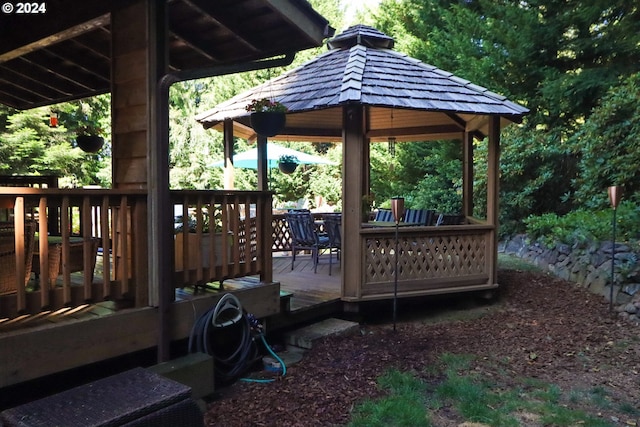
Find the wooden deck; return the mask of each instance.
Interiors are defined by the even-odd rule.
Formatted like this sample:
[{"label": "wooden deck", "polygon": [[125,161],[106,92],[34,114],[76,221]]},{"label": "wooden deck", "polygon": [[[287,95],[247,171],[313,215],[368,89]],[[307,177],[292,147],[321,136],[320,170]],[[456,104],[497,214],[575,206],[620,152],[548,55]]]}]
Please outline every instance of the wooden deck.
[{"label": "wooden deck", "polygon": [[[266,318],[268,330],[286,328],[312,320],[334,315],[342,311],[341,290],[341,276],[340,265],[333,256],[332,275],[329,275],[329,260],[328,255],[321,255],[316,274],[314,273],[312,260],[310,255],[298,255],[294,264],[294,269],[291,268],[291,256],[287,253],[282,255],[275,255],[273,259],[273,276],[274,282],[280,284],[280,296],[281,304],[280,313]],[[258,277],[249,277],[224,281],[223,290],[233,292],[258,286],[259,281]]]},{"label": "wooden deck", "polygon": [[340,265],[333,254],[332,275],[329,275],[329,265],[328,254],[323,254],[320,258],[316,273],[314,273],[312,258],[308,255],[298,255],[294,264],[295,269],[291,270],[291,256],[273,256],[274,281],[280,282],[282,291],[292,293],[291,311],[303,309],[318,304],[340,300],[341,290],[341,274]]},{"label": "wooden deck", "polygon": [[[157,343],[158,309],[153,307],[131,308],[116,301],[106,301],[77,307],[45,312],[37,315],[26,315],[11,319],[0,319],[0,363],[3,367],[0,377],[0,387],[19,383],[69,369],[154,347]],[[172,319],[171,340],[187,339],[196,316],[213,307],[225,292],[233,292],[247,311],[262,319],[268,319],[268,328],[272,330],[277,326],[288,326],[295,322],[308,320],[310,316],[318,317],[329,310],[332,314],[340,309],[340,266],[334,263],[331,277],[328,273],[328,255],[323,255],[315,275],[309,255],[301,255],[296,259],[295,270],[291,271],[291,258],[287,256],[274,256],[275,281],[271,283],[260,283],[257,277],[230,279],[224,285],[222,290],[216,290],[214,286],[194,292],[193,288],[177,289],[176,294],[176,303],[172,304],[169,315]],[[290,312],[282,313],[288,295]]]},{"label": "wooden deck", "polygon": [[[282,298],[290,298],[289,310],[293,312],[311,309],[318,305],[338,302],[340,298],[340,265],[333,254],[332,275],[329,275],[329,261],[328,254],[321,255],[316,274],[313,270],[313,263],[310,255],[301,254],[296,257],[293,271],[291,267],[291,257],[288,253],[274,254],[273,262],[274,276],[274,282],[279,282]],[[67,321],[76,321],[87,320],[116,313],[129,307],[115,301],[104,301],[97,303],[84,305],[74,308],[63,308],[59,310],[40,313],[36,315],[25,315],[12,319],[0,319],[0,333],[41,326],[49,325]],[[176,301],[191,300],[199,296],[230,291],[246,290],[258,286],[259,282],[257,277],[250,276],[245,278],[231,279],[225,282],[222,289],[212,286],[194,292],[193,288],[176,289]],[[102,255],[98,255],[95,271],[100,272],[102,262]],[[80,284],[83,276],[79,273],[73,273],[72,278]],[[97,273],[95,281],[99,281]]]}]

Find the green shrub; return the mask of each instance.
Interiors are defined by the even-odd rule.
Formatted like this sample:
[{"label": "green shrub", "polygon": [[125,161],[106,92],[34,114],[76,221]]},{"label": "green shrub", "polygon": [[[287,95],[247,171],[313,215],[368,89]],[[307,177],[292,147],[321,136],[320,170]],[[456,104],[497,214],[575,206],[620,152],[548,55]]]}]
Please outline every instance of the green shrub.
[{"label": "green shrub", "polygon": [[[576,210],[562,216],[551,213],[535,216],[530,216],[524,220],[527,235],[532,239],[540,242],[550,247],[559,242],[572,245],[582,245],[590,242],[612,240],[612,225],[613,213],[611,208],[598,210]],[[616,241],[635,244],[640,236],[640,208],[630,201],[623,201],[618,207],[616,214]]]}]

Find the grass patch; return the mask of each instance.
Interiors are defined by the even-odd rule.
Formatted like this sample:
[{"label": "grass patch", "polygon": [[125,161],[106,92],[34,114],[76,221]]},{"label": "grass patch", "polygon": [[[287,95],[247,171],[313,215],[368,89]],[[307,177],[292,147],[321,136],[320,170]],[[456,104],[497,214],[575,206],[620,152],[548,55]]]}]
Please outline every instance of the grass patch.
[{"label": "grass patch", "polygon": [[352,421],[348,426],[357,427],[384,427],[388,426],[409,427],[427,427],[431,425],[426,417],[425,411],[426,387],[424,383],[410,374],[396,370],[390,370],[378,379],[378,386],[387,392],[387,396],[377,400],[366,401],[355,409]]},{"label": "grass patch", "polygon": [[[349,427],[372,426],[435,426],[431,418],[441,410],[445,416],[454,417],[458,424],[465,422],[476,423],[493,427],[517,427],[523,425],[558,426],[605,427],[610,425],[607,421],[591,415],[578,408],[592,406],[595,400],[605,400],[606,392],[600,389],[587,392],[563,391],[556,385],[533,379],[515,379],[511,378],[502,380],[498,377],[483,375],[482,370],[475,367],[473,355],[442,354],[436,367],[430,367],[426,373],[430,379],[428,383],[409,372],[403,372],[393,369],[388,371],[378,379],[378,385],[385,393],[385,397],[366,401],[355,408]],[[633,404],[621,405],[620,410],[633,412]]]}]

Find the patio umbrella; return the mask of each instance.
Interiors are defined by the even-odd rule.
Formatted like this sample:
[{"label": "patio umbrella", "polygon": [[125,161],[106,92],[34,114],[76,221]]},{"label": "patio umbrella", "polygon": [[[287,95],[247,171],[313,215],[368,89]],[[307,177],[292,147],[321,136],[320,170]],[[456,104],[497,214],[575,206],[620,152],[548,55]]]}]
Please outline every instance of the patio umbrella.
[{"label": "patio umbrella", "polygon": [[[284,155],[288,155],[295,156],[298,160],[298,164],[326,164],[335,165],[335,163],[321,157],[301,152],[272,143],[268,143],[267,148],[267,156],[268,168],[277,168],[279,158]],[[234,155],[233,159],[234,167],[257,169],[258,165],[257,160],[258,156],[257,147],[256,148]],[[213,162],[210,166],[216,167],[220,167],[224,166],[224,160]]]}]

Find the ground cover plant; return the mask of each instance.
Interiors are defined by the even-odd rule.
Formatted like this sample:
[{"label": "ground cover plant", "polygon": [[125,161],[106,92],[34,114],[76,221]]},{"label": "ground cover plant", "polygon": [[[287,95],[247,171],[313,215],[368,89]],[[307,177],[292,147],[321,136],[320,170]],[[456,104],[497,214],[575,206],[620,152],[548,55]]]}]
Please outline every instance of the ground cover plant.
[{"label": "ground cover plant", "polygon": [[375,316],[366,315],[360,319],[360,333],[351,336],[325,338],[305,354],[300,362],[289,367],[286,375],[269,384],[239,382],[220,390],[208,404],[206,423],[211,426],[302,426],[413,425],[481,427],[488,426],[637,426],[640,419],[639,367],[640,363],[640,327],[619,321],[617,313],[611,313],[605,300],[572,283],[556,279],[513,260],[499,270],[500,293],[492,303],[480,303],[468,297],[445,298],[428,301],[400,301],[397,331],[393,332],[389,308],[375,306]]}]

